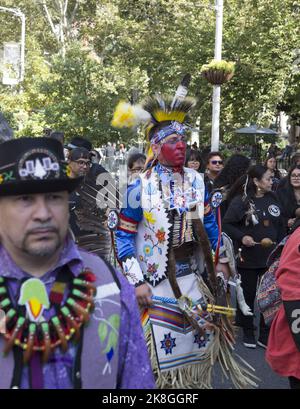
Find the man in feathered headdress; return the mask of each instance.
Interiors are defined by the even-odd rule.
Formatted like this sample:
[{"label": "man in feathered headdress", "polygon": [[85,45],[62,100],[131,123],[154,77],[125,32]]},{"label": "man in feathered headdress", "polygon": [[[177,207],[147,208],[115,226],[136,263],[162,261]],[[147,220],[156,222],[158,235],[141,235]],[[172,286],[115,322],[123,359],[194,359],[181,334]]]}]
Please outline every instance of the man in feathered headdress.
[{"label": "man in feathered headdress", "polygon": [[[151,150],[147,160],[148,168],[127,190],[127,203],[123,204],[115,234],[118,259],[129,282],[136,287],[136,295],[140,306],[148,309],[144,310],[143,319],[147,339],[153,360],[152,365],[157,378],[157,385],[162,388],[211,387],[211,363],[219,359],[229,371],[234,383],[238,387],[245,387],[251,383],[246,370],[238,366],[231,354],[231,344],[234,340],[227,314],[231,312],[231,308],[225,308],[226,302],[222,288],[229,276],[229,270],[215,218],[211,211],[201,175],[192,169],[184,168],[186,149],[186,118],[195,101],[186,97],[188,78],[184,78],[173,99],[168,99],[158,96],[148,99],[140,106],[134,106],[121,102],[116,109],[112,123],[116,127],[127,126],[131,127],[146,122],[146,134],[150,140]],[[205,282],[202,276],[205,264],[208,276]],[[211,252],[211,247],[215,252],[215,270]],[[215,271],[219,272],[222,279],[217,278]]]}]

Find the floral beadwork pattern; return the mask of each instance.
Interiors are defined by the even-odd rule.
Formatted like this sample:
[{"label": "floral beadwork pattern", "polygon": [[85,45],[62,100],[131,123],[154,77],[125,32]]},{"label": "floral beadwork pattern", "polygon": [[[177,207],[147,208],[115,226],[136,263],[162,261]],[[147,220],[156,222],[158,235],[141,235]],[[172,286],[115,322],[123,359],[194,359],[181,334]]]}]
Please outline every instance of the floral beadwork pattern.
[{"label": "floral beadwork pattern", "polygon": [[149,274],[154,274],[156,273],[158,268],[158,264],[154,263],[150,264],[152,263],[148,263],[147,266],[147,272],[151,273]]},{"label": "floral beadwork pattern", "polygon": [[144,249],[144,254],[147,258],[147,256],[152,256],[153,254],[153,248],[149,245],[145,245],[143,251]]},{"label": "floral beadwork pattern", "polygon": [[145,211],[144,212],[144,217],[147,222],[151,224],[153,224],[157,221],[156,220],[151,212]]},{"label": "floral beadwork pattern", "polygon": [[166,232],[163,226],[158,229],[153,226],[155,220],[150,210],[149,212],[144,212],[145,219],[144,223],[149,233],[144,233],[144,239],[146,244],[143,247],[143,254],[140,258],[140,261],[146,264],[146,272],[148,276],[153,278],[155,280],[159,278],[157,273],[159,265],[157,263],[149,262],[153,255],[155,250],[160,254],[162,254],[162,247],[167,239],[166,238]]},{"label": "floral beadwork pattern", "polygon": [[[133,257],[129,259],[128,259],[122,263],[124,275],[126,276],[128,280],[132,285],[136,285],[137,284],[141,281],[143,281],[143,274],[141,270],[137,260]],[[140,260],[142,261],[141,258],[140,256]]]},{"label": "floral beadwork pattern", "polygon": [[155,235],[158,240],[159,243],[164,243],[166,240],[166,236],[165,238],[166,233],[164,229],[165,228],[160,228],[156,233]]}]

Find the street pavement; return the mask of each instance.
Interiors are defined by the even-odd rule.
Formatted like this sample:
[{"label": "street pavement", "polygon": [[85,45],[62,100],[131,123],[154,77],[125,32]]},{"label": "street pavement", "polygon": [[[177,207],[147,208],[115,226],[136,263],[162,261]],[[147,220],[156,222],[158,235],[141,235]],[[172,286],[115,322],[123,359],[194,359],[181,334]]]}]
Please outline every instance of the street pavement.
[{"label": "street pavement", "polygon": [[[265,360],[265,349],[257,345],[255,349],[245,347],[242,342],[242,337],[243,333],[241,328],[237,328],[237,335],[235,349],[235,353],[240,356],[250,365],[255,369],[255,376],[260,379],[257,383],[257,389],[289,389],[289,382],[287,378],[279,376],[274,372]],[[231,382],[226,379],[222,382],[224,378],[222,375],[222,371],[217,364],[213,379],[213,387],[217,389],[230,389],[234,388]],[[259,324],[258,320],[259,314],[256,303],[255,301],[254,318],[254,325],[259,329]],[[231,294],[231,303],[233,307],[236,307],[235,295],[233,291]],[[259,335],[255,332],[256,340]]]},{"label": "street pavement", "polygon": [[[281,377],[274,373],[265,360],[265,349],[258,346],[254,349],[246,348],[242,343],[242,329],[239,328],[235,352],[237,354],[243,358],[249,364],[255,369],[255,375],[261,379],[257,382],[258,386],[258,389],[289,389],[289,383],[287,378]],[[214,372],[213,383],[213,387],[216,389],[230,389],[234,388],[231,382],[226,379],[222,383],[222,370],[217,366]]]}]

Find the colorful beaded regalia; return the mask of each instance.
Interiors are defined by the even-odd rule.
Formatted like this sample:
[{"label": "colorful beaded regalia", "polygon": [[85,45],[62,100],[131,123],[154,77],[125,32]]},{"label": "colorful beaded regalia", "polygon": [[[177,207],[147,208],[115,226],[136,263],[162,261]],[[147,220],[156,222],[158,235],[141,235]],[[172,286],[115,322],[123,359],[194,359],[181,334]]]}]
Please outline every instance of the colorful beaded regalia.
[{"label": "colorful beaded regalia", "polygon": [[[186,98],[189,76],[186,76],[177,90],[174,98],[164,98],[158,95],[147,99],[139,106],[122,103],[117,107],[112,124],[118,127],[145,124],[146,135],[153,149],[149,151],[146,170],[133,184],[128,186],[126,202],[120,212],[119,223],[115,233],[118,259],[129,282],[137,287],[147,285],[151,289],[153,302],[152,306],[143,312],[142,320],[158,388],[212,388],[211,372],[215,361],[219,361],[225,373],[229,375],[237,388],[243,388],[255,385],[251,368],[237,363],[232,353],[234,341],[233,328],[229,319],[234,311],[228,306],[223,286],[224,282],[216,275],[211,249],[221,258],[225,259],[223,245],[215,219],[210,207],[208,194],[205,190],[202,176],[195,171],[184,167],[184,156],[186,145],[187,114],[195,104],[195,99]],[[169,144],[168,150],[172,152],[172,146],[178,146],[178,163],[169,156],[167,165],[164,147]],[[205,265],[208,278],[204,280]]]}]

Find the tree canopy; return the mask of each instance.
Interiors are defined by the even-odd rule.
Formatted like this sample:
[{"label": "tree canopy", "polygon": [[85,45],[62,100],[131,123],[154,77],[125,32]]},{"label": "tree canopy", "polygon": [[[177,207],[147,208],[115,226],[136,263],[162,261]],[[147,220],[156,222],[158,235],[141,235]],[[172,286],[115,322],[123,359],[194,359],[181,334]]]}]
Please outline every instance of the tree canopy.
[{"label": "tree canopy", "polygon": [[[96,145],[120,139],[127,140],[135,134],[131,131],[120,131],[112,128],[110,122],[115,105],[122,98],[136,103],[149,93],[161,92],[167,94],[173,94],[183,75],[188,72],[193,75],[189,95],[197,95],[198,103],[192,120],[200,119],[200,124],[205,136],[209,139],[211,123],[211,87],[200,74],[200,68],[214,57],[215,15],[213,1],[205,0],[30,0],[2,0],[2,6],[18,8],[26,14],[26,54],[25,81],[17,86],[0,85],[0,108],[14,128],[16,135],[40,135],[45,127],[64,131],[67,137],[77,134],[88,137]],[[222,86],[221,115],[221,134],[226,140],[233,130],[252,122],[268,127],[279,108],[289,113],[293,122],[300,122],[300,88],[299,84],[300,56],[299,2],[291,0],[274,0],[270,3],[263,0],[224,0],[223,42],[223,59],[236,62],[235,75],[231,81]],[[20,20],[6,12],[0,12],[0,42],[20,40]]]}]

